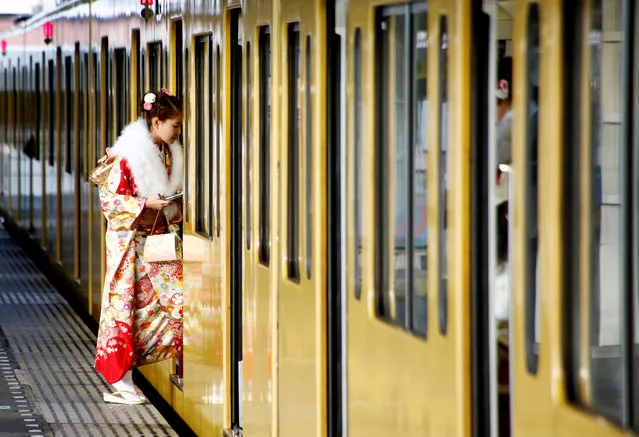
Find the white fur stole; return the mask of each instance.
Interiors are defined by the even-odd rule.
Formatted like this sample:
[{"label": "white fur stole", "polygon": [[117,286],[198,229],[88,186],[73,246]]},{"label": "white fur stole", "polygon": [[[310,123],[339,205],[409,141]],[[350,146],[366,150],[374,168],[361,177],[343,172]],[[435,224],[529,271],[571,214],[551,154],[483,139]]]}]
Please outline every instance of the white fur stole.
[{"label": "white fur stole", "polygon": [[[126,126],[109,153],[126,159],[129,168],[133,176],[137,190],[136,197],[147,198],[159,194],[167,196],[174,194],[183,187],[183,154],[182,147],[177,141],[173,144],[169,145],[171,153],[171,177],[168,176],[165,165],[158,147],[154,142],[144,119],[140,118]],[[177,204],[173,204],[164,210],[168,218],[174,217],[177,212]]]}]

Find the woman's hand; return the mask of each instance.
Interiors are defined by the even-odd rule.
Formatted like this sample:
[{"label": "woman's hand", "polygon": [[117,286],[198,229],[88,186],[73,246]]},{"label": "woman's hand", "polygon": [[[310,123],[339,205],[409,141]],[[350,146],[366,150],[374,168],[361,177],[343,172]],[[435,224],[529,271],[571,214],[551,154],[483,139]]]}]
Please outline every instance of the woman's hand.
[{"label": "woman's hand", "polygon": [[153,196],[148,198],[147,198],[145,206],[152,209],[160,211],[162,210],[171,204],[172,203],[163,199],[158,196]]}]

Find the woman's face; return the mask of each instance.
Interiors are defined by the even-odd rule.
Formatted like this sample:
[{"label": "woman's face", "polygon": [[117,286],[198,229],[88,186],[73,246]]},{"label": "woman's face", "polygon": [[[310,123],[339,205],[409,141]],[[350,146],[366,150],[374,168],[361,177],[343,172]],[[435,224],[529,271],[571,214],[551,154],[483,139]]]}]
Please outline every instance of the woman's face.
[{"label": "woman's face", "polygon": [[152,122],[152,134],[154,139],[162,141],[167,144],[173,144],[177,139],[181,132],[181,125],[183,120],[181,116],[169,119],[162,121],[155,117]]}]

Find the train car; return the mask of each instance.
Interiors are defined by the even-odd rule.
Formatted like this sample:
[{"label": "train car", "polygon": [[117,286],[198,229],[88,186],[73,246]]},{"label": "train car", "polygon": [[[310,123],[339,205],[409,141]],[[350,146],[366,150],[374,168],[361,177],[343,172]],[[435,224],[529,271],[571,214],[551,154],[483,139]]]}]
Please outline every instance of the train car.
[{"label": "train car", "polygon": [[[185,151],[184,254],[184,378],[171,360],[138,369],[197,435],[314,436],[428,435],[433,436],[623,436],[639,431],[635,346],[639,341],[637,196],[639,87],[639,10],[632,0],[427,0],[231,0],[206,2],[169,0],[70,0],[18,21],[0,39],[0,212],[19,225],[76,285],[70,294],[95,320],[99,317],[105,261],[104,218],[88,173],[128,122],[136,119],[144,92],[166,87],[184,100],[183,146]],[[512,57],[512,161],[497,162],[496,64],[502,57]],[[506,328],[495,321],[497,277],[497,188],[507,180],[507,281],[511,304]]]}]

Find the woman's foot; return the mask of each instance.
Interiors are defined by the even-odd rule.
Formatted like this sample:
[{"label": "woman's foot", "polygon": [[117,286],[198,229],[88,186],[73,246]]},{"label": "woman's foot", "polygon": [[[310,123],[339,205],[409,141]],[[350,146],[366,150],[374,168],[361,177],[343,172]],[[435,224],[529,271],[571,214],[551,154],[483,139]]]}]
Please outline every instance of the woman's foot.
[{"label": "woman's foot", "polygon": [[139,395],[136,393],[124,391],[120,391],[113,393],[103,393],[103,398],[105,402],[121,404],[134,405],[142,404],[146,403],[146,399],[143,395]]},{"label": "woman's foot", "polygon": [[104,393],[103,397],[106,402],[129,404],[140,404],[146,402],[146,399],[143,395],[139,394],[135,388],[132,378],[132,372],[130,369],[119,382],[118,381],[112,384],[115,390],[114,394]]}]

